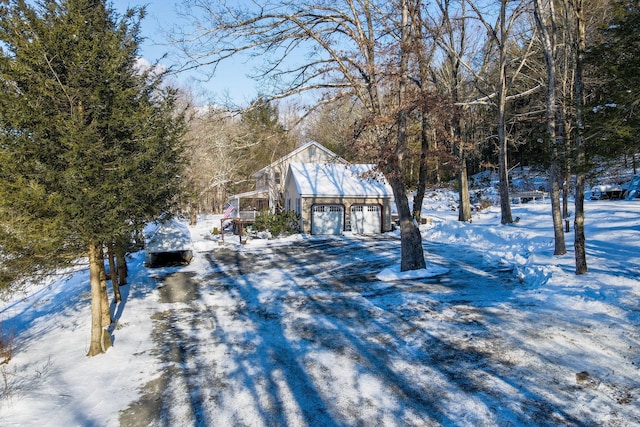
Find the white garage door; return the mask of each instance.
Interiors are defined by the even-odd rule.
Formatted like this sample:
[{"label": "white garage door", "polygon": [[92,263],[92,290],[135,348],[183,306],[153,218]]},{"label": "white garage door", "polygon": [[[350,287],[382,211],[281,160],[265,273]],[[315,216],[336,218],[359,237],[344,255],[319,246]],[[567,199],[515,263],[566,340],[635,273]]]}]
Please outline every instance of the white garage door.
[{"label": "white garage door", "polygon": [[325,234],[338,235],[342,234],[343,228],[344,208],[340,205],[315,205],[312,209],[312,221],[311,234]]},{"label": "white garage door", "polygon": [[357,234],[376,234],[381,233],[381,211],[379,205],[356,205],[351,207],[351,230]]}]

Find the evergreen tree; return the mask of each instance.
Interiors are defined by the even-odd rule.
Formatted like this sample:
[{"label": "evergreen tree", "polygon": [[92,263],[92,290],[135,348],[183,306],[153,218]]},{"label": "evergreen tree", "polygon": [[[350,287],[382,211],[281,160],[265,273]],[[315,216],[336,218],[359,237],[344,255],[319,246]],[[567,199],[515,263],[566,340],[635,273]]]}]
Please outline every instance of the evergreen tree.
[{"label": "evergreen tree", "polygon": [[603,40],[587,52],[586,61],[591,68],[591,80],[599,83],[589,98],[590,103],[586,120],[591,132],[600,136],[592,140],[589,146],[590,153],[611,157],[627,154],[633,155],[640,151],[640,144],[637,138],[637,132],[640,125],[640,117],[638,113],[640,102],[640,90],[637,83],[640,76],[640,38],[636,35],[640,24],[640,0],[615,0],[612,9],[612,20],[602,31]]},{"label": "evergreen tree", "polygon": [[242,115],[241,120],[242,133],[239,137],[240,141],[239,145],[244,147],[238,155],[244,160],[237,165],[240,171],[245,177],[245,184],[233,190],[237,191],[244,191],[253,190],[250,186],[252,174],[292,151],[296,148],[294,142],[288,135],[286,131],[279,121],[279,111],[277,105],[258,97]]},{"label": "evergreen tree", "polygon": [[175,112],[176,92],[162,86],[162,75],[151,69],[145,71],[138,68],[139,24],[144,15],[144,9],[130,10],[121,18],[102,0],[45,0],[34,6],[24,0],[3,0],[0,4],[0,40],[3,44],[0,59],[0,165],[0,249],[3,263],[1,280],[5,283],[62,266],[82,256],[89,255],[92,296],[92,337],[89,356],[103,351],[104,328],[109,322],[104,313],[106,294],[99,280],[104,270],[103,245],[139,230],[142,224],[166,209],[178,191],[181,162],[180,140],[184,127],[183,117]]}]

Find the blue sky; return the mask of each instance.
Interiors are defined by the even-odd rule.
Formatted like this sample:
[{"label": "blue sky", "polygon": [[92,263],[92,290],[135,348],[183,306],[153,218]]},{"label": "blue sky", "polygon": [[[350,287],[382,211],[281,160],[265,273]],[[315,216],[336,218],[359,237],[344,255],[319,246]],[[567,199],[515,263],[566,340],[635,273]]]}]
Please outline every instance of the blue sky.
[{"label": "blue sky", "polygon": [[[122,13],[129,7],[145,6],[148,14],[142,23],[141,31],[145,40],[142,46],[141,53],[144,58],[152,63],[159,59],[164,55],[168,54],[167,58],[162,61],[163,65],[174,68],[176,64],[175,54],[176,50],[168,44],[166,32],[175,24],[177,19],[176,10],[176,4],[180,1],[162,0],[110,0],[117,13]],[[214,101],[223,97],[227,94],[238,104],[247,104],[257,95],[256,83],[246,77],[250,71],[250,67],[239,60],[233,60],[221,65],[218,69],[214,78],[207,82],[197,81],[203,79],[203,74],[196,72],[187,72],[176,75],[176,79],[181,86],[187,86],[192,88],[197,95],[202,89],[213,97]]]}]

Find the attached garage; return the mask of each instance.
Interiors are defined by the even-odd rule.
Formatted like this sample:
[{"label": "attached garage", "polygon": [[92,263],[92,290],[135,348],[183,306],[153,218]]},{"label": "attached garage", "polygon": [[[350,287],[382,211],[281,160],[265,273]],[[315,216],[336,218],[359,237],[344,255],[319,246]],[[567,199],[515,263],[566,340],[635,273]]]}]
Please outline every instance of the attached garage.
[{"label": "attached garage", "polygon": [[288,210],[293,210],[300,215],[300,228],[304,233],[340,235],[347,230],[357,234],[376,234],[392,230],[391,215],[392,191],[384,177],[376,171],[374,165],[355,164],[351,165],[327,163],[323,164],[301,163],[290,163],[285,188],[285,205]]},{"label": "attached garage", "polygon": [[382,232],[382,217],[381,206],[377,204],[360,204],[351,206],[351,217],[350,219],[351,231],[357,234],[378,234]]},{"label": "attached garage", "polygon": [[311,230],[311,234],[318,235],[338,235],[342,234],[344,227],[344,208],[340,205],[328,205],[322,204],[312,206]]}]

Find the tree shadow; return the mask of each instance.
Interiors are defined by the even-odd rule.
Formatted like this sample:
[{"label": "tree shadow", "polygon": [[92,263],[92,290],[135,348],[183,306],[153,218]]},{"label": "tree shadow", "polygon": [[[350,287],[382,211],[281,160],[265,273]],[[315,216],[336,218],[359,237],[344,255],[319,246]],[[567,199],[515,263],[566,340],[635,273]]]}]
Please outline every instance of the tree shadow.
[{"label": "tree shadow", "polygon": [[[580,421],[534,391],[533,384],[526,381],[519,383],[509,376],[509,368],[488,351],[472,347],[464,340],[449,340],[441,334],[426,330],[421,318],[429,315],[429,310],[437,314],[455,307],[479,312],[471,321],[461,315],[449,322],[463,334],[486,337],[490,332],[482,308],[496,303],[485,295],[495,290],[497,303],[503,303],[513,292],[508,273],[483,265],[481,254],[465,254],[474,262],[467,264],[460,256],[447,267],[454,267],[448,278],[395,283],[379,283],[374,278],[376,271],[398,260],[399,245],[396,239],[359,239],[329,238],[305,241],[263,257],[259,253],[218,251],[209,257],[214,271],[207,277],[239,300],[240,314],[254,329],[243,337],[244,344],[238,346],[238,338],[220,328],[213,332],[227,347],[240,366],[253,366],[234,372],[257,402],[264,398],[262,382],[266,380],[270,404],[261,406],[259,412],[266,422],[286,423],[279,398],[281,388],[286,386],[295,400],[305,422],[321,422],[325,425],[378,422],[383,423],[390,411],[395,424],[417,417],[421,422],[455,425],[472,416],[460,413],[451,399],[461,395],[493,414],[489,417],[504,422],[510,420],[521,423],[554,424],[561,420],[568,425],[581,425]],[[371,376],[395,402],[393,409],[369,410],[366,415],[359,415],[356,408],[351,414],[335,397],[360,400],[347,390],[334,389],[330,383],[336,380],[331,364],[317,360],[319,354],[329,354],[332,360],[351,359],[356,365],[355,372],[363,377]],[[272,280],[271,272],[287,271],[281,278],[283,285],[269,291],[260,285],[261,281]],[[509,407],[500,407],[513,399],[495,387],[496,382],[509,384],[517,393],[517,403]],[[491,330],[495,330],[501,320],[493,317]],[[522,401],[538,403],[529,407],[521,405]],[[485,296],[476,308],[478,294]],[[362,378],[353,378],[350,384],[356,384]],[[436,385],[429,382],[432,376],[437,378]],[[489,283],[492,289],[479,289]],[[277,372],[279,381],[273,382]]]},{"label": "tree shadow", "polygon": [[[388,235],[369,238],[326,237],[305,239],[288,246],[215,250],[205,256],[211,266],[202,277],[185,272],[169,274],[160,288],[160,298],[168,308],[154,316],[157,353],[164,367],[161,378],[148,385],[145,396],[121,415],[122,426],[128,413],[138,411],[162,426],[177,422],[176,408],[195,425],[229,424],[300,425],[467,425],[492,423],[498,425],[587,425],[598,422],[575,407],[576,385],[564,384],[546,373],[547,369],[571,373],[580,368],[580,351],[561,343],[552,348],[535,346],[546,341],[526,338],[521,333],[543,334],[545,323],[536,317],[543,313],[548,322],[558,307],[541,310],[539,301],[522,300],[522,293],[536,290],[521,285],[514,270],[487,264],[481,252],[470,250],[461,252],[458,245],[425,243],[427,262],[446,266],[450,272],[437,278],[391,282],[376,281],[376,273],[399,260],[399,240]],[[184,286],[193,291],[176,292]]]}]

